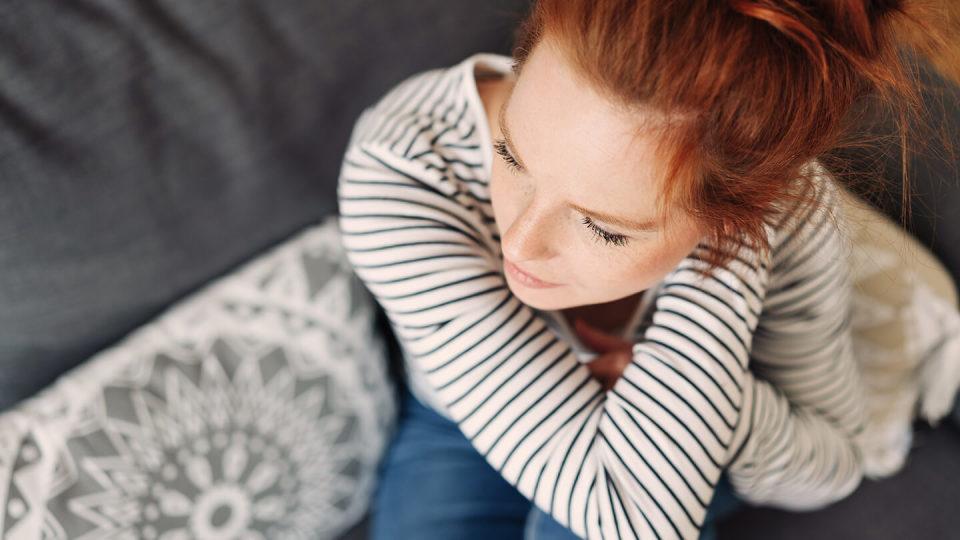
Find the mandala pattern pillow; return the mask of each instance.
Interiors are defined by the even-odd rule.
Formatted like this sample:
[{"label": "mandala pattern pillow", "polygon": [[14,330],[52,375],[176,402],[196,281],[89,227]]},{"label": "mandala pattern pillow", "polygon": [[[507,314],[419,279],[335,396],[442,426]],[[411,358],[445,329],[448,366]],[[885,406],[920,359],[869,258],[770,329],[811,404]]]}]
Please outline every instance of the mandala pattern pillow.
[{"label": "mandala pattern pillow", "polygon": [[375,327],[375,303],[351,271],[341,250],[335,219],[327,219],[204,288],[66,375],[48,389],[0,417],[0,537],[10,540],[48,538],[227,539],[335,538],[365,515],[375,480],[375,470],[395,421],[394,389],[387,373],[387,350]]}]

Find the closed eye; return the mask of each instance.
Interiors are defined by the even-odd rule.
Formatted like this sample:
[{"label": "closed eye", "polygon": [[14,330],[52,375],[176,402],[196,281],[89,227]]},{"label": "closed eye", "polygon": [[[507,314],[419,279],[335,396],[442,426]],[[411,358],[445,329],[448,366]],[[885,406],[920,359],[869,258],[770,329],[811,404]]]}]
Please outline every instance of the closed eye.
[{"label": "closed eye", "polygon": [[599,238],[610,245],[621,246],[627,245],[628,237],[624,235],[607,231],[599,226],[588,216],[584,216],[581,221],[585,225]]},{"label": "closed eye", "polygon": [[497,139],[494,144],[494,148],[497,153],[509,168],[518,173],[524,171],[520,164],[510,152],[507,146],[505,139]]},{"label": "closed eye", "polygon": [[[607,231],[599,226],[588,216],[582,217],[582,223],[588,227],[594,234],[598,238],[611,245],[618,246],[625,246],[628,242],[629,238],[624,235]],[[523,168],[518,161],[509,150],[505,139],[497,139],[494,143],[494,149],[508,167],[516,174],[523,172]]]}]

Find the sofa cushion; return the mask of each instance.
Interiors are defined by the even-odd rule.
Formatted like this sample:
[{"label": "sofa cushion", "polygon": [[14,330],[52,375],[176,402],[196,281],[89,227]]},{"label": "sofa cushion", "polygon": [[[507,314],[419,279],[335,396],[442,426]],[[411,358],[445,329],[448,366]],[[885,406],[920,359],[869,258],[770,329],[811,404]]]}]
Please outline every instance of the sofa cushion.
[{"label": "sofa cushion", "polygon": [[903,469],[892,477],[879,480],[866,479],[850,496],[827,507],[813,512],[793,512],[770,508],[748,507],[736,512],[718,524],[718,539],[749,540],[866,539],[874,540],[927,539],[955,538],[960,526],[960,518],[956,510],[960,491],[960,431],[954,424],[947,422],[935,428],[919,420],[915,425],[911,454]]},{"label": "sofa cushion", "polygon": [[395,389],[386,372],[386,345],[375,325],[374,302],[353,274],[341,250],[334,218],[313,226],[178,303],[158,317],[60,378],[55,384],[0,416],[0,519],[0,537],[9,539],[192,538],[334,538],[356,524],[366,512],[375,481],[375,471],[395,421]]},{"label": "sofa cushion", "polygon": [[65,371],[158,314],[171,303],[334,210],[336,178],[350,130],[361,109],[403,77],[423,69],[447,65],[477,51],[507,52],[513,27],[528,0],[350,0],[113,1],[91,0],[5,0],[0,7],[0,306],[0,410],[33,393]]}]

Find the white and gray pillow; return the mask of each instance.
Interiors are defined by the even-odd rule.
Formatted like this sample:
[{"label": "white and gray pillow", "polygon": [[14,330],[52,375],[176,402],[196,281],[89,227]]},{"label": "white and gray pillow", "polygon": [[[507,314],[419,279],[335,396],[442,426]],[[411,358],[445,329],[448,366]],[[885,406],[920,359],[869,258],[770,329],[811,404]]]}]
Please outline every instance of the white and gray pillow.
[{"label": "white and gray pillow", "polygon": [[395,390],[387,372],[387,348],[375,325],[375,303],[351,270],[342,253],[334,217],[303,232],[183,300],[109,349],[102,351],[34,397],[0,416],[0,537],[11,540],[44,538],[241,539],[335,538],[355,524],[367,512],[378,465],[396,418]]}]

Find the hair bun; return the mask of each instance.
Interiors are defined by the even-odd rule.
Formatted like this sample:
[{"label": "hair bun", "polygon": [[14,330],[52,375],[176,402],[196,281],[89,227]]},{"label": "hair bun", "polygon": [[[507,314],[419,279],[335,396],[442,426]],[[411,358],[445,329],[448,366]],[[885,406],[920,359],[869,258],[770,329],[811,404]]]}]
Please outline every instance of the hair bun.
[{"label": "hair bun", "polygon": [[765,23],[801,47],[819,69],[825,81],[830,81],[830,58],[840,56],[862,65],[878,58],[894,36],[888,20],[892,12],[904,13],[904,0],[730,0],[729,5],[733,11]]}]

